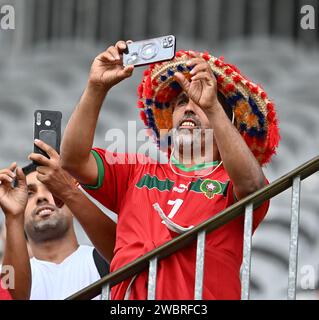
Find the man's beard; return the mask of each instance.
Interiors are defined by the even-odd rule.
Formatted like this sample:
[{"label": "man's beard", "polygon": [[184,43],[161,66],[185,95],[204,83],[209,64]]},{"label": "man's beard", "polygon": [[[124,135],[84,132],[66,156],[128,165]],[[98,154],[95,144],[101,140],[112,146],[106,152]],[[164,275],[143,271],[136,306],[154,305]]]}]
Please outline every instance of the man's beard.
[{"label": "man's beard", "polygon": [[173,140],[172,138],[174,148],[177,152],[174,157],[178,156],[181,157],[184,164],[191,164],[193,159],[201,159],[203,154],[205,154],[205,129],[195,129],[191,130],[187,129],[175,129],[173,132]]},{"label": "man's beard", "polygon": [[54,215],[46,219],[35,221],[33,220],[28,222],[25,227],[28,238],[32,239],[36,243],[40,243],[44,242],[58,239],[63,238],[69,229],[69,223],[66,217],[58,214],[60,213],[55,213]]}]

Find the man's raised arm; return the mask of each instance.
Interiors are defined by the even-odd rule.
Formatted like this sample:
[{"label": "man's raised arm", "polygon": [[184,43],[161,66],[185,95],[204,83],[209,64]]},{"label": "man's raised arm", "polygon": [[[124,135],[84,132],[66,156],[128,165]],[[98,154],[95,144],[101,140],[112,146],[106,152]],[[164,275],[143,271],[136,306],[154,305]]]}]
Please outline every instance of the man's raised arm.
[{"label": "man's raised arm", "polygon": [[90,153],[93,143],[95,130],[100,110],[108,91],[115,85],[124,79],[131,76],[134,68],[133,66],[123,66],[123,59],[122,54],[126,47],[125,41],[118,41],[115,46],[110,46],[107,50],[96,57],[92,65],[87,85],[81,98],[67,125],[62,142],[61,149],[61,159],[62,167],[68,171],[82,184],[94,185],[97,183],[98,171],[94,156]]},{"label": "man's raised arm", "polygon": [[[9,168],[0,170],[0,205],[5,215],[6,226],[7,232],[3,266],[12,266],[14,273],[14,287],[8,289],[13,299],[20,300],[27,300],[30,298],[31,284],[31,270],[24,230],[24,214],[28,198],[28,194],[25,176],[21,168],[18,168],[15,162]],[[17,186],[13,188],[11,184],[16,176],[17,180]],[[16,174],[14,172],[17,167]]]}]

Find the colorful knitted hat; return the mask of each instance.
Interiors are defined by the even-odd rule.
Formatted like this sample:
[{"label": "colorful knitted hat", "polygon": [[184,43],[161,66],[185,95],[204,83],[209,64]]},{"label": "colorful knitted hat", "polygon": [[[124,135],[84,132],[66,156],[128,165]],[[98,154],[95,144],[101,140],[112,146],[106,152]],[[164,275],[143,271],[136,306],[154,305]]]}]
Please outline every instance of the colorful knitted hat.
[{"label": "colorful knitted hat", "polygon": [[158,145],[160,145],[160,129],[172,129],[172,111],[171,102],[182,90],[180,86],[174,77],[174,72],[181,72],[189,79],[191,67],[186,66],[186,62],[198,54],[208,62],[217,80],[218,90],[225,98],[225,102],[232,108],[235,116],[237,129],[261,165],[270,162],[272,155],[275,154],[280,138],[277,119],[274,105],[260,85],[256,85],[246,77],[233,65],[224,62],[223,57],[218,58],[214,57],[207,53],[195,53],[192,51],[178,51],[173,60],[161,63],[152,64],[148,69],[144,71],[144,76],[142,81],[138,88],[140,115],[146,126],[150,129],[150,133],[153,134]]}]

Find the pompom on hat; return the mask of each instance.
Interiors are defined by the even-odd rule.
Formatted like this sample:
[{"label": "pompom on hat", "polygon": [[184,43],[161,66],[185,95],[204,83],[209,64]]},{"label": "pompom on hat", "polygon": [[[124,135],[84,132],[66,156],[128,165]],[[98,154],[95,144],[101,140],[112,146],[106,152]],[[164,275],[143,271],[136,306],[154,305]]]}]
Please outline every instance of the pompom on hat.
[{"label": "pompom on hat", "polygon": [[146,126],[154,137],[159,147],[161,139],[160,131],[165,129],[168,130],[172,129],[172,109],[171,102],[182,90],[174,76],[175,72],[182,72],[189,80],[191,67],[186,66],[186,62],[199,54],[204,59],[208,62],[217,80],[217,87],[219,92],[224,96],[226,104],[233,109],[236,127],[258,161],[262,165],[270,162],[271,158],[276,152],[280,138],[278,122],[274,105],[260,85],[255,84],[242,74],[236,66],[224,62],[223,57],[217,58],[207,53],[196,53],[192,51],[177,51],[174,59],[166,62],[153,64],[145,71],[142,81],[138,88],[138,107],[140,110],[140,116]]}]

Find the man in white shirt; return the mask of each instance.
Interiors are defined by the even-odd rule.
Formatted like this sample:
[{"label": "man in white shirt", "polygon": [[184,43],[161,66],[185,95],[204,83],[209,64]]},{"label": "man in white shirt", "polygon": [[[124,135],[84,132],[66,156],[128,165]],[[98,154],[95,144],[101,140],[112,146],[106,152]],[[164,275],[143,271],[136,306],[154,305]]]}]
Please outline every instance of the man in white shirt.
[{"label": "man in white shirt", "polygon": [[[30,261],[32,275],[31,300],[55,300],[64,299],[96,281],[109,272],[108,264],[105,260],[110,261],[112,257],[115,238],[115,223],[109,218],[79,190],[73,178],[60,167],[58,154],[51,148],[42,142],[37,140],[38,146],[47,152],[50,157],[49,159],[39,154],[30,154],[29,159],[37,162],[38,166],[32,164],[22,169],[26,176],[28,195],[28,200],[25,210],[25,232],[33,254]],[[106,260],[101,259],[94,247],[79,245],[76,236],[73,225],[73,214],[77,217],[93,243]]]},{"label": "man in white shirt", "polygon": [[25,212],[25,231],[34,256],[30,261],[32,274],[31,300],[40,300],[63,299],[98,280],[100,276],[93,260],[93,247],[85,246],[79,246],[75,233],[73,225],[73,216],[71,211],[65,205],[58,207],[51,193],[37,178],[37,172],[35,171],[26,175],[28,190],[28,203]]}]

